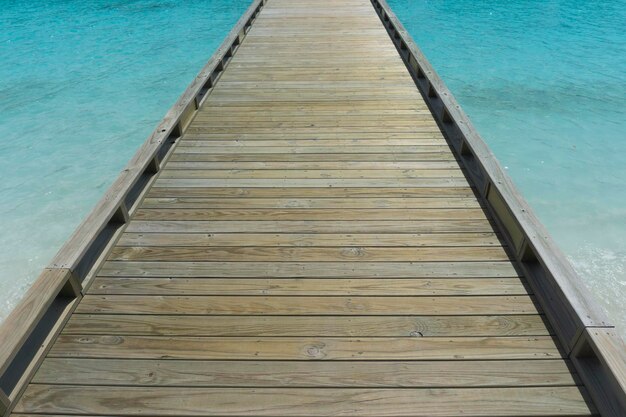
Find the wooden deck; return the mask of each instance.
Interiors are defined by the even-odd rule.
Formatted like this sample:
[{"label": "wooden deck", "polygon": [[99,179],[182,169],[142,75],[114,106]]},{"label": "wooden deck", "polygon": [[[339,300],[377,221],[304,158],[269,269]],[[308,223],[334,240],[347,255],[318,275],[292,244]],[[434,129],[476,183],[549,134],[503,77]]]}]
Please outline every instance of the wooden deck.
[{"label": "wooden deck", "polygon": [[152,183],[69,319],[13,409],[12,415],[168,416],[589,416],[597,412],[514,258],[442,132],[370,1],[363,0],[269,0]]}]

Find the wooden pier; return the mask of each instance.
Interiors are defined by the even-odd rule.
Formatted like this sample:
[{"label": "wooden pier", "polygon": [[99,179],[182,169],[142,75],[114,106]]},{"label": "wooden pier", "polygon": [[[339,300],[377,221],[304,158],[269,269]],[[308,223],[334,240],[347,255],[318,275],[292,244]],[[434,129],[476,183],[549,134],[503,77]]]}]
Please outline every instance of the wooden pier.
[{"label": "wooden pier", "polygon": [[89,217],[59,253],[0,330],[0,409],[13,416],[420,416],[623,416],[626,410],[624,345],[497,163],[456,102],[383,0],[256,0]]}]

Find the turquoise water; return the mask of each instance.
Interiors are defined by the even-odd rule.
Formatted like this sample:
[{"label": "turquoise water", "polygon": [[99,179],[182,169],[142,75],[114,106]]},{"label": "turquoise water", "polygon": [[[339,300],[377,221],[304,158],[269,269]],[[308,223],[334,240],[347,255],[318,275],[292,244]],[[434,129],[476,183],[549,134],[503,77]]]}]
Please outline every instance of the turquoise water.
[{"label": "turquoise water", "polygon": [[[0,236],[0,318],[4,316],[92,206],[208,58],[248,4],[250,0],[178,1],[148,0],[120,1],[89,1],[68,0],[51,2],[4,1],[0,13],[0,204],[3,232]],[[626,34],[626,1],[544,0],[496,1],[390,0],[393,7],[475,123],[479,130],[593,291],[625,330],[626,315],[621,304],[626,297]]]},{"label": "turquoise water", "polygon": [[468,114],[481,134],[592,291],[626,335],[626,32],[626,0],[599,1],[587,0],[455,0],[388,0],[391,6]]},{"label": "turquoise water", "polygon": [[3,223],[0,238],[0,319],[12,308],[28,286],[92,207],[208,59],[249,4],[250,0],[188,1],[139,0],[121,1],[90,0],[28,1],[3,1],[0,10],[0,179],[0,217]]}]

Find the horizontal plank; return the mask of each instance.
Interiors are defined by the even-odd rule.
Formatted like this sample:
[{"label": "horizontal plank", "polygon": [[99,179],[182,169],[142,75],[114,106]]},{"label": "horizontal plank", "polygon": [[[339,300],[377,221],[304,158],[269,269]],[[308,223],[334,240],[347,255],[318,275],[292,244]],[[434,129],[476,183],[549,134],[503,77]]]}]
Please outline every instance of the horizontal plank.
[{"label": "horizontal plank", "polygon": [[[269,106],[265,108],[258,108],[239,106],[226,109],[213,106],[208,106],[200,109],[196,117],[201,120],[210,122],[217,121],[241,121],[245,120],[282,122],[286,120],[293,121],[305,121],[318,120],[331,121],[339,118],[352,121],[381,120],[393,121],[408,120],[421,120],[433,117],[427,106],[391,109],[374,109],[366,107],[357,109],[356,107],[331,109],[327,108],[317,108],[306,106],[297,107],[289,106]],[[364,133],[353,139],[358,140],[380,140],[389,139],[386,134]],[[395,139],[418,139],[422,137],[431,137],[444,138],[443,134],[436,131],[434,135],[414,134],[401,134]],[[281,81],[281,83],[301,83],[304,81]],[[224,78],[219,82],[224,85]],[[365,82],[366,85],[371,85],[371,82]],[[328,82],[324,85],[332,84]],[[230,84],[238,82],[234,81]]]},{"label": "horizontal plank", "polygon": [[31,385],[15,408],[15,413],[52,413],[113,415],[164,416],[321,416],[361,416],[365,417],[398,416],[432,417],[457,415],[478,416],[588,416],[595,412],[586,402],[578,387],[471,388],[443,388],[435,390],[413,389],[360,389],[338,388],[333,390],[308,388],[200,388],[140,387],[111,387],[104,389],[97,387],[40,385]]},{"label": "horizontal plank", "polygon": [[269,220],[240,221],[232,220],[223,221],[199,220],[194,221],[182,220],[161,221],[157,220],[132,220],[127,227],[127,232],[146,233],[154,232],[163,233],[233,233],[244,232],[267,233],[370,233],[374,234],[381,233],[424,233],[469,232],[488,233],[494,231],[488,219],[472,219],[468,220],[357,220],[352,221],[342,220]]},{"label": "horizontal plank", "polygon": [[112,386],[233,387],[243,386],[252,387],[387,387],[391,388],[408,387],[417,388],[527,386],[574,386],[579,382],[570,372],[569,363],[561,360],[471,361],[361,362],[291,361],[180,361],[156,360],[132,361],[103,359],[48,358],[42,365],[33,382],[37,384],[50,384]]},{"label": "horizontal plank", "polygon": [[314,187],[304,188],[300,187],[286,188],[206,187],[185,188],[152,187],[148,192],[147,196],[157,198],[161,197],[206,198],[219,198],[223,199],[244,197],[249,198],[376,198],[380,199],[395,198],[430,198],[434,197],[459,198],[475,198],[473,189],[469,187],[421,188],[384,188],[368,187],[364,188],[342,187]]},{"label": "horizontal plank", "polygon": [[455,161],[427,161],[405,162],[265,162],[261,161],[253,162],[217,162],[203,161],[196,162],[192,161],[180,162],[170,161],[167,165],[168,169],[174,169],[178,170],[187,169],[197,169],[210,170],[215,169],[240,170],[305,170],[309,169],[318,170],[332,169],[353,170],[370,170],[393,169],[399,170],[410,169],[427,169],[431,170],[452,169],[458,168],[458,163]]},{"label": "horizontal plank", "polygon": [[373,179],[354,179],[350,178],[342,179],[288,179],[233,179],[229,178],[217,179],[181,179],[159,178],[154,183],[156,187],[276,187],[390,187],[394,188],[399,187],[459,187],[470,186],[465,178],[395,178]]},{"label": "horizontal plank", "polygon": [[250,278],[127,278],[97,277],[90,287],[89,293],[94,295],[98,294],[159,295],[296,295],[300,296],[323,295],[361,295],[365,296],[380,295],[392,296],[457,295],[523,295],[529,293],[520,278],[482,278],[400,279],[330,279]]},{"label": "horizontal plank", "polygon": [[450,246],[501,246],[499,239],[495,233],[470,233],[412,234],[325,234],[245,233],[229,234],[213,233],[209,234],[199,233],[124,233],[117,243],[117,247],[132,246],[192,246],[205,247],[228,246],[268,246],[307,247],[324,246],[328,247],[353,246],[433,247]]},{"label": "horizontal plank", "polygon": [[205,336],[261,336],[270,337],[285,336],[292,337],[313,335],[327,337],[396,337],[443,336],[451,337],[472,336],[545,336],[550,334],[541,315],[444,316],[213,316],[209,319],[203,316],[131,315],[101,314],[74,314],[64,329],[64,334],[117,335]]},{"label": "horizontal plank", "polygon": [[[178,147],[176,153],[180,155],[185,154],[205,153],[220,154],[224,155],[245,153],[246,154],[290,154],[359,154],[404,153],[412,154],[431,153],[443,153],[447,154],[450,152],[447,145],[386,145],[374,146],[370,145],[356,146],[345,146],[321,145],[304,147],[296,146],[254,146],[254,143],[247,147],[242,151],[241,147],[225,146],[220,147],[208,146],[200,146],[203,144],[195,146],[182,146]],[[220,131],[216,128],[210,128],[214,131]],[[245,129],[250,131],[250,127]]]},{"label": "horizontal plank", "polygon": [[[246,142],[246,146],[272,146],[291,147],[303,144],[310,146],[330,146],[337,145],[343,147],[358,145],[367,147],[378,146],[406,146],[417,145],[430,146],[435,145],[440,146],[446,143],[443,136],[440,132],[429,131],[385,132],[374,131],[370,129],[366,131],[343,131],[338,132],[330,129],[321,129],[316,131],[288,130],[279,130],[271,132],[259,132],[251,133],[244,129],[234,130],[227,132],[215,132],[213,128],[207,125],[198,127],[193,133],[187,131],[180,141],[181,145],[192,146],[214,146],[218,142],[223,142],[227,146],[236,145],[232,141]],[[235,109],[239,111],[241,107],[230,106],[231,112]]]},{"label": "horizontal plank", "polygon": [[60,335],[50,351],[49,357],[115,358],[122,359],[191,359],[222,360],[458,360],[495,359],[552,359],[562,357],[551,336],[517,337],[471,337],[451,338],[447,337],[357,338],[285,337],[177,337],[108,335],[104,336],[80,335]]},{"label": "horizontal plank", "polygon": [[181,208],[149,209],[141,208],[135,212],[133,219],[140,220],[149,220],[172,221],[180,220],[217,221],[268,221],[272,220],[281,221],[302,221],[315,220],[334,221],[339,220],[356,222],[376,220],[389,221],[446,220],[466,220],[475,219],[482,220],[487,218],[485,212],[480,208],[466,208],[458,209],[454,208],[420,209],[384,209],[386,210],[361,208],[341,209],[322,209],[293,207],[284,209],[257,209],[239,208],[229,209],[195,208],[187,209]]},{"label": "horizontal plank", "polygon": [[261,170],[255,170],[235,169],[229,170],[207,169],[166,169],[161,172],[160,178],[180,178],[184,179],[203,178],[251,178],[294,179],[300,178],[307,179],[315,179],[334,178],[338,179],[351,178],[369,178],[373,179],[392,178],[464,178],[465,176],[462,170],[458,169],[425,169],[421,170],[417,169],[403,170],[271,170],[267,169]]},{"label": "horizontal plank", "polygon": [[[330,90],[351,88],[357,90],[375,90],[415,88],[413,81],[409,76],[400,76],[375,83],[358,80],[344,81],[329,81],[324,83],[320,83],[309,81],[271,81],[228,80],[220,79],[220,88],[230,89],[253,88],[267,89],[268,88],[276,88],[287,89],[292,88],[301,89]],[[374,120],[379,119],[385,121],[390,121],[395,119],[392,117],[380,117],[389,115],[383,113],[369,120]],[[284,53],[280,52],[276,54],[278,59],[284,56],[296,57],[297,55],[292,52]],[[424,111],[423,116],[426,116],[419,119],[433,121],[430,113]],[[206,120],[206,112],[200,112],[196,120]],[[259,46],[264,56],[271,47],[262,48]],[[342,118],[328,118],[341,123]],[[290,118],[289,121],[299,120],[297,118]],[[324,55],[330,54],[327,52],[320,52]],[[345,54],[344,52],[338,51],[337,54]],[[411,120],[411,118],[404,118],[404,120]],[[307,51],[306,54],[314,55]]]},{"label": "horizontal plank", "polygon": [[91,295],[87,294],[76,309],[76,313],[131,314],[230,315],[371,315],[441,315],[538,314],[533,298],[527,295],[509,296],[443,296],[437,297],[419,296],[394,297],[374,296],[370,297],[358,296],[187,296],[108,295]]},{"label": "horizontal plank", "polygon": [[398,263],[354,262],[326,262],[322,263],[306,262],[300,263],[292,262],[162,262],[106,261],[99,272],[99,276],[114,276],[139,277],[143,276],[160,277],[231,277],[248,278],[252,277],[285,278],[427,278],[435,277],[444,278],[464,277],[468,278],[493,277],[516,277],[519,273],[511,262],[426,262],[414,263],[408,262]]},{"label": "horizontal plank", "polygon": [[[403,152],[399,149],[394,152],[383,152],[390,149],[372,149],[375,147],[369,147],[370,152],[338,152],[304,153],[244,153],[240,152],[226,153],[217,153],[208,151],[204,153],[175,153],[170,157],[169,161],[184,161],[198,162],[202,161],[211,162],[345,162],[373,161],[375,162],[428,161],[456,161],[456,157],[450,152],[424,152],[420,153],[408,152]],[[342,148],[346,151],[350,148]],[[330,146],[328,151],[332,150]]]},{"label": "horizontal plank", "polygon": [[112,261],[159,261],[166,262],[170,261],[243,262],[332,262],[343,261],[393,262],[490,261],[507,261],[509,257],[502,247],[385,247],[363,247],[359,246],[345,247],[277,247],[265,246],[243,247],[205,247],[141,246],[137,247],[114,247],[107,258]]},{"label": "horizontal plank", "polygon": [[[358,131],[383,132],[387,129],[391,131],[426,132],[433,132],[435,136],[441,137],[436,124],[432,118],[403,117],[396,120],[354,120],[349,118],[323,119],[308,118],[307,120],[294,120],[288,117],[282,120],[252,119],[247,122],[245,118],[226,120],[203,117],[194,120],[192,133],[196,134],[203,129],[220,132],[231,132],[243,129],[249,132],[263,132],[278,129],[284,129],[295,130],[304,129],[308,131],[315,129],[325,130]],[[413,146],[423,146],[423,143],[414,143]],[[352,146],[357,146],[357,143],[346,144]],[[411,146],[411,143],[397,145]],[[438,145],[442,145],[446,142],[442,140]],[[331,146],[341,146],[339,143]],[[374,145],[365,143],[363,145]],[[255,146],[263,146],[259,144]]]},{"label": "horizontal plank", "polygon": [[[443,138],[435,137],[438,135],[418,135],[423,137],[402,139],[305,139],[300,137],[287,139],[265,139],[256,137],[252,139],[240,139],[235,135],[228,135],[232,137],[220,137],[214,134],[198,134],[190,135],[179,142],[179,147],[213,147],[216,149],[223,147],[235,147],[244,151],[249,147],[315,147],[319,146],[326,147],[331,146],[348,147],[352,146],[361,147],[384,146],[410,146],[418,144],[421,146],[439,146],[446,143]],[[207,132],[211,132],[212,129],[207,128]]]},{"label": "horizontal plank", "polygon": [[193,208],[232,209],[237,208],[244,209],[289,209],[298,208],[321,209],[398,209],[453,208],[474,209],[480,207],[480,203],[474,198],[372,198],[274,198],[270,199],[264,198],[216,198],[190,197],[156,198],[148,197],[142,201],[141,208]]},{"label": "horizontal plank", "polygon": [[[222,107],[207,100],[199,110],[199,114],[210,115],[215,114],[236,115],[240,114],[263,115],[273,114],[286,115],[293,114],[302,116],[313,115],[325,116],[335,114],[340,117],[345,116],[377,116],[389,114],[394,115],[412,115],[430,112],[429,108],[424,101],[385,101],[382,106],[379,101],[337,102],[309,102],[298,104],[277,101],[269,103],[263,107],[242,104],[237,106]],[[246,70],[237,70],[230,66],[228,73],[223,74],[222,81],[231,76],[236,79],[255,76],[254,80],[271,77],[300,77],[299,79],[318,76],[320,72],[316,69],[308,71],[303,70],[296,72],[278,69],[251,72]],[[343,68],[329,68],[324,73],[328,75],[335,74],[339,76],[347,76],[357,78],[365,73]],[[396,72],[379,69],[380,77],[387,77]],[[384,137],[388,137],[389,132],[386,132]]]}]

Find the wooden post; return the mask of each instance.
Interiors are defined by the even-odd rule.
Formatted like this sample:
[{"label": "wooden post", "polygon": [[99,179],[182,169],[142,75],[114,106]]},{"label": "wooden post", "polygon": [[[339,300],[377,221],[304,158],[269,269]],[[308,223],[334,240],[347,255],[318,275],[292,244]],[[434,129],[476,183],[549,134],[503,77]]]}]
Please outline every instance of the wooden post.
[{"label": "wooden post", "polygon": [[570,358],[577,369],[587,389],[596,400],[595,403],[603,417],[616,417],[623,416],[623,412],[626,408],[626,347],[614,328],[610,327],[603,328],[585,328],[581,334],[574,348],[570,354]]},{"label": "wooden post", "polygon": [[8,397],[1,388],[0,391],[0,416],[3,416],[8,409],[10,405],[10,401]]}]

